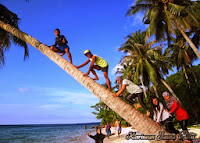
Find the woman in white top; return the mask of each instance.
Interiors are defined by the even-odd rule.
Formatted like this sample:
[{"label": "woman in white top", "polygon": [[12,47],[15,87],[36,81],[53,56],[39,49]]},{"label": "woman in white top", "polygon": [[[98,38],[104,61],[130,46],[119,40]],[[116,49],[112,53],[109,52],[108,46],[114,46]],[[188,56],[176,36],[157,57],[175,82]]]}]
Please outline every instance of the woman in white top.
[{"label": "woman in white top", "polygon": [[172,120],[173,120],[172,115],[164,109],[164,107],[162,103],[157,100],[159,99],[155,96],[152,96],[150,99],[151,111],[152,116],[153,114],[153,119],[157,125],[161,124],[165,126],[166,131],[170,132],[168,133],[173,133],[177,134],[180,132],[178,131],[174,128]]}]

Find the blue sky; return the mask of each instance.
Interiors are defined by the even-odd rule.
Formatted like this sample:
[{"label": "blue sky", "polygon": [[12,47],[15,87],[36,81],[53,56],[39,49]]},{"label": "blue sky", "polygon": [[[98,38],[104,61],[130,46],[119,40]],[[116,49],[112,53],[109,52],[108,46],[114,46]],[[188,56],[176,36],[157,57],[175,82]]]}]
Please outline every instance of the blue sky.
[{"label": "blue sky", "polygon": [[[116,66],[120,60],[123,54],[116,50],[125,42],[125,36],[140,29],[145,30],[147,26],[142,24],[142,16],[139,14],[133,17],[125,17],[127,10],[132,5],[133,0],[67,0],[32,0],[28,3],[23,0],[0,0],[1,3],[18,15],[21,20],[19,26],[21,30],[34,37],[43,43],[49,45],[54,44],[55,37],[54,33],[54,29],[59,28],[61,32],[68,40],[74,64],[79,65],[88,59],[82,54],[84,50],[89,49],[94,53],[104,58],[109,64],[109,76],[113,84],[116,76],[115,73]],[[29,45],[30,58],[23,62],[23,49],[12,44],[10,50],[6,52],[6,65],[0,71],[0,124],[43,124],[72,123],[97,122],[96,117],[90,112],[95,111],[89,107],[94,105],[100,100],[88,91],[81,85],[49,59],[34,48]],[[101,84],[105,82],[102,72],[97,72],[101,80],[97,82]],[[87,72],[88,66],[80,69],[84,72]],[[64,58],[68,59],[66,54]]]},{"label": "blue sky", "polygon": [[[133,0],[75,0],[71,1],[57,0],[32,0],[28,3],[23,0],[13,1],[15,0],[0,0],[0,2],[10,10],[17,14],[21,20],[19,24],[20,29],[34,37],[43,43],[51,46],[55,41],[54,29],[59,28],[61,32],[68,39],[74,65],[78,65],[87,60],[83,53],[84,50],[88,49],[107,60],[109,64],[109,76],[113,84],[115,79],[115,67],[119,61],[123,54],[116,50],[125,42],[124,37],[138,29],[142,29],[144,26],[141,22],[142,17],[139,15],[131,18],[125,17],[126,12],[133,2]],[[29,45],[30,58],[23,62],[23,48],[11,44],[10,50],[6,52],[6,65],[0,71],[0,124],[36,124],[63,123],[96,122],[96,117],[90,112],[95,111],[89,107],[97,103],[99,99],[88,91],[81,85],[46,57],[34,48]],[[98,82],[100,84],[105,82],[102,72],[98,72],[100,79]],[[83,72],[87,72],[88,66],[81,69]],[[63,57],[67,59],[67,54]]]}]

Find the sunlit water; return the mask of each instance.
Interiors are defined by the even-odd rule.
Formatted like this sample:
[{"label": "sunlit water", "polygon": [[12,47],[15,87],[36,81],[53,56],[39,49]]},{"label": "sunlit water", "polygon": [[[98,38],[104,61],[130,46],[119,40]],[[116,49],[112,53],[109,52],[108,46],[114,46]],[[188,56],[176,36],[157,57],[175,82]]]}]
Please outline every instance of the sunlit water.
[{"label": "sunlit water", "polygon": [[[92,123],[91,124],[71,124],[43,125],[20,125],[4,126],[0,126],[0,143],[77,143],[84,142],[85,138],[83,137],[89,132],[96,130],[92,127],[99,125],[99,123]],[[83,129],[85,125],[87,125],[87,130]]]}]

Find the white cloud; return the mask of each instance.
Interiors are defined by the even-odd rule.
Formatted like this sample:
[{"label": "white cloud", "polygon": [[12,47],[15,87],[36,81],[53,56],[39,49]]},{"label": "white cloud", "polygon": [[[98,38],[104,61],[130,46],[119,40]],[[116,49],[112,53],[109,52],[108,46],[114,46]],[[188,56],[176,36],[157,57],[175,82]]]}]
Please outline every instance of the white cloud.
[{"label": "white cloud", "polygon": [[125,29],[123,30],[127,30],[133,27],[140,26],[142,26],[146,28],[148,27],[148,24],[144,24],[143,21],[144,14],[142,13],[136,13],[135,15],[127,18],[127,21],[123,28]]},{"label": "white cloud", "polygon": [[48,104],[44,105],[38,106],[36,108],[42,109],[45,110],[64,110],[68,109],[68,106],[67,105],[55,104]]},{"label": "white cloud", "polygon": [[21,93],[25,93],[29,91],[29,89],[27,88],[20,88],[17,90]]},{"label": "white cloud", "polygon": [[91,93],[84,93],[80,91],[74,92],[69,91],[68,89],[54,88],[49,88],[43,87],[45,88],[40,87],[37,87],[30,89],[34,96],[36,94],[40,96],[48,96],[48,100],[51,101],[62,104],[80,104],[93,105],[97,103],[98,102],[98,98],[94,95]]},{"label": "white cloud", "polygon": [[120,45],[121,46],[118,45],[112,48],[113,50],[118,52],[118,49],[122,46]]},{"label": "white cloud", "polygon": [[139,13],[137,13],[133,18],[132,26],[134,26],[138,25],[143,24],[142,19],[143,21],[143,14]]},{"label": "white cloud", "polygon": [[54,97],[50,99],[55,102],[62,103],[62,104],[64,103],[77,104],[81,105],[80,104],[92,105],[96,104],[98,100],[96,96],[92,94],[88,94],[79,92],[74,92],[63,91],[59,91],[50,93],[50,96],[54,96]]},{"label": "white cloud", "polygon": [[115,75],[116,72],[118,68],[124,68],[120,65],[118,64],[112,69],[111,74],[114,75]]}]

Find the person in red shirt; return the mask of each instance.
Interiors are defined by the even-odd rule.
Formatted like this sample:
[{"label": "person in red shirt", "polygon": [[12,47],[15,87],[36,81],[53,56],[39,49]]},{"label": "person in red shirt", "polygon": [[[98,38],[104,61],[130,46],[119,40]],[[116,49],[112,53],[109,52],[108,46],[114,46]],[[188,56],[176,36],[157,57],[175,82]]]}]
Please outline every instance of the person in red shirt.
[{"label": "person in red shirt", "polygon": [[164,94],[162,94],[164,98],[168,109],[172,109],[169,112],[170,114],[175,113],[176,115],[177,120],[178,120],[181,127],[183,131],[183,133],[187,133],[186,134],[188,133],[187,126],[189,118],[189,116],[187,112],[187,111],[184,110],[178,102],[176,98],[171,96],[170,95],[166,90],[165,92],[162,93]]}]

